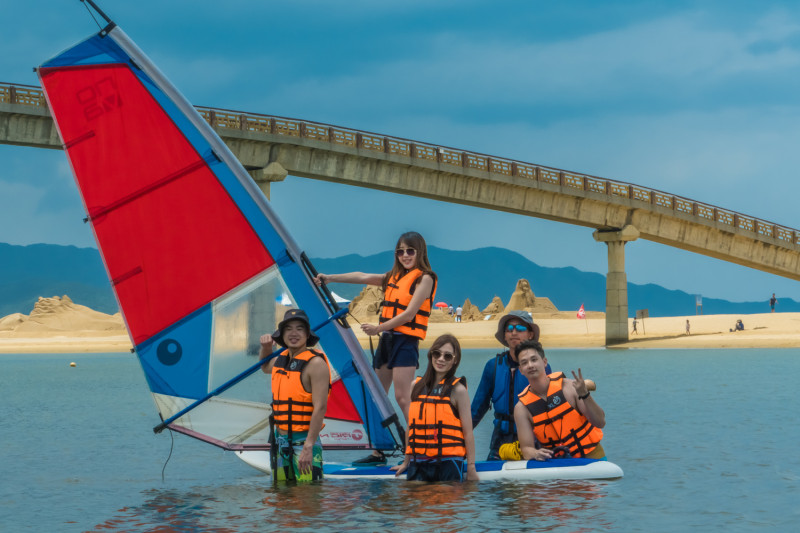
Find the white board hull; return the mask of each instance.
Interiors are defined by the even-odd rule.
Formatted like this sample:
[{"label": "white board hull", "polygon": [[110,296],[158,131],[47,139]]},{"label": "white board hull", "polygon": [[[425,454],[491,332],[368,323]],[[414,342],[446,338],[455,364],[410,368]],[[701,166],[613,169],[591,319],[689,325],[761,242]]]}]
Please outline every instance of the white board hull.
[{"label": "white board hull", "polygon": [[[476,466],[480,480],[530,480],[534,481],[555,480],[602,480],[623,478],[624,473],[618,465],[604,460],[578,459],[556,459],[545,462],[531,461],[477,461]],[[354,466],[348,463],[327,463],[323,464],[325,478],[332,479],[405,479],[405,474],[396,478],[389,465],[375,466]],[[235,452],[239,458],[249,465],[263,472],[271,474],[269,452],[264,451]]]}]

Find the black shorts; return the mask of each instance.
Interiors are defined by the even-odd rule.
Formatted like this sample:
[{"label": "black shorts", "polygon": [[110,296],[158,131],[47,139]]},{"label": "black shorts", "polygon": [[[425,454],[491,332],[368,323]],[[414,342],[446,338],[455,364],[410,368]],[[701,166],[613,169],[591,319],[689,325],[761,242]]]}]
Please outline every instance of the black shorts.
[{"label": "black shorts", "polygon": [[382,332],[373,360],[373,368],[378,369],[386,366],[390,369],[397,367],[412,367],[419,368],[419,338],[391,331]]},{"label": "black shorts", "polygon": [[409,464],[407,471],[407,480],[432,482],[439,481],[463,481],[463,474],[465,470],[466,462],[462,459],[443,459],[440,461],[435,460],[427,461],[418,461],[412,460]]}]

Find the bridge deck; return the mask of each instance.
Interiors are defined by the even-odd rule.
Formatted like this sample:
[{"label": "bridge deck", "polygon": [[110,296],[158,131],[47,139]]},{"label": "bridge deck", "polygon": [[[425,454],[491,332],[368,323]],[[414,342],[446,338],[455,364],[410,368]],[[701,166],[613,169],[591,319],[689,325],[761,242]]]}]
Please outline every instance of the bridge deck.
[{"label": "bridge deck", "polygon": [[[630,183],[421,142],[314,122],[274,116],[202,107],[197,109],[216,130],[247,169],[258,169],[277,162],[293,175],[355,185],[549,219],[604,230],[633,226],[639,230],[641,238],[684,249],[794,279],[800,279],[800,231],[720,207]],[[0,83],[0,143],[60,149],[61,144],[41,92],[37,87]]]}]

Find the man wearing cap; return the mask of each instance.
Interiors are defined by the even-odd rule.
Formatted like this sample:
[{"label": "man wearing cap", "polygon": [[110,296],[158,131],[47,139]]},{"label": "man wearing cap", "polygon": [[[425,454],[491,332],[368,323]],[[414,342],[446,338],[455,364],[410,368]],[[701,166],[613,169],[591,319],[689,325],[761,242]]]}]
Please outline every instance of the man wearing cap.
[{"label": "man wearing cap", "polygon": [[[516,347],[524,341],[539,339],[539,327],[534,324],[531,314],[526,311],[510,311],[500,319],[496,336],[499,342],[510,349],[498,354],[486,364],[478,387],[471,405],[471,409],[474,427],[478,425],[488,410],[491,404],[494,409],[494,426],[487,460],[500,460],[499,451],[500,445],[517,441],[517,434],[514,419],[514,409],[519,395],[528,385],[528,379],[519,372]],[[547,373],[551,372],[548,364]]]},{"label": "man wearing cap", "polygon": [[320,340],[311,330],[309,321],[305,312],[299,309],[289,309],[274,334],[261,336],[260,359],[265,359],[272,351],[272,341],[287,349],[261,366],[263,371],[272,374],[272,405],[270,444],[271,463],[274,481],[287,480],[306,481],[322,479],[322,448],[319,436],[322,427],[331,385],[330,368],[326,356],[320,351],[310,349]]}]

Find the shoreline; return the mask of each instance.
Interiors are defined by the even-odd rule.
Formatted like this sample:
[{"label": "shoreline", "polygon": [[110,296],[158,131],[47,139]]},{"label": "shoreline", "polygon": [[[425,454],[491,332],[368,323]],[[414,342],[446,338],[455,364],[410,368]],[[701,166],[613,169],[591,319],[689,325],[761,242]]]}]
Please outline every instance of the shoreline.
[{"label": "shoreline", "polygon": [[[743,348],[800,348],[800,313],[765,313],[750,315],[709,315],[674,317],[655,317],[639,321],[637,334],[631,334],[629,342],[609,347],[615,349],[648,349],[653,348],[696,349]],[[0,354],[21,353],[123,353],[131,351],[132,346],[127,333],[86,331],[20,332],[0,331]],[[587,319],[542,317],[534,316],[535,322],[540,325],[542,332],[540,340],[545,348],[604,348],[604,318]],[[435,338],[444,333],[453,333],[460,341],[463,348],[493,349],[502,347],[494,337],[498,323],[497,319],[472,322],[436,322],[429,324],[427,339],[419,344],[422,349],[427,349]],[[369,349],[369,339],[360,330],[355,322],[351,321],[358,340],[364,349]],[[729,331],[737,319],[743,319],[745,331],[733,332]],[[685,335],[685,321],[690,320],[692,335]],[[372,338],[375,347],[377,338]]]},{"label": "shoreline", "polygon": [[17,336],[11,335],[7,332],[0,332],[0,354],[7,354],[18,353],[22,354],[77,353],[131,353],[132,345],[128,333],[113,335],[103,335],[99,332],[82,332],[55,332],[50,335],[43,333],[37,333],[34,337],[30,333]]},{"label": "shoreline", "polygon": [[[629,341],[607,347],[611,349],[665,349],[776,348],[800,348],[800,313],[765,313],[750,315],[710,315],[648,318],[638,323],[638,333],[629,335]],[[534,315],[534,320],[541,328],[540,341],[544,348],[605,348],[605,321],[601,318],[596,319],[540,318]],[[464,323],[430,323],[426,340],[420,343],[421,348],[428,348],[434,339],[443,333],[451,333],[459,339],[463,348],[500,348],[501,344],[493,337],[497,330],[498,320]],[[729,331],[738,319],[743,319],[746,330],[737,332]],[[369,342],[366,336],[357,331],[357,337],[363,347],[369,349]],[[690,320],[691,334],[686,336],[685,327],[686,320]],[[629,332],[632,328],[632,319],[629,319]]]}]

